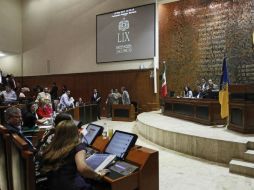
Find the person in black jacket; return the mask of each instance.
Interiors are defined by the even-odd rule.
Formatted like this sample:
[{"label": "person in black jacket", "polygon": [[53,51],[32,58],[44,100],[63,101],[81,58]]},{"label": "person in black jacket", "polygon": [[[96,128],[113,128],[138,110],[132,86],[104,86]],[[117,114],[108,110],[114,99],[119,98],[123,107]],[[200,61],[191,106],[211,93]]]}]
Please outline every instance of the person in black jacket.
[{"label": "person in black jacket", "polygon": [[92,104],[96,104],[97,106],[97,116],[99,120],[101,119],[100,116],[100,107],[101,97],[98,91],[96,90],[98,89],[94,89],[93,92],[92,96],[91,97],[91,102]]}]

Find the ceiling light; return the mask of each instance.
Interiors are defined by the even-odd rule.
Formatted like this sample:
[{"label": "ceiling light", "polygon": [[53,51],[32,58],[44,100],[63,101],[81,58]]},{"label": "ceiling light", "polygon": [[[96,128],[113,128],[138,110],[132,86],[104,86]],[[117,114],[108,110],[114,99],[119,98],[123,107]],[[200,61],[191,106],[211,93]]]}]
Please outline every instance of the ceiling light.
[{"label": "ceiling light", "polygon": [[6,56],[6,54],[0,51],[0,57],[2,57]]}]

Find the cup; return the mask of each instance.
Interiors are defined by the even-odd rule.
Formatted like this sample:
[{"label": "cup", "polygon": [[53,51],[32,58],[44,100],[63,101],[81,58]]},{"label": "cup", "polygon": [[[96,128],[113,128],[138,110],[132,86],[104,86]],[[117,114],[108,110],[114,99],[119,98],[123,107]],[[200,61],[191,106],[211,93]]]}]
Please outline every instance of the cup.
[{"label": "cup", "polygon": [[108,136],[110,139],[113,135],[113,130],[114,129],[110,128],[108,130]]}]

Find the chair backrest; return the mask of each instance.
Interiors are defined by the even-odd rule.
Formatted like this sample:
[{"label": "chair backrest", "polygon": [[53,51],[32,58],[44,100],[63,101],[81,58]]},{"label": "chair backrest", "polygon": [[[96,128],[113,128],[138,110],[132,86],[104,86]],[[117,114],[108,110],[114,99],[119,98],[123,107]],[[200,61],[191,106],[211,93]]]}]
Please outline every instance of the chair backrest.
[{"label": "chair backrest", "polygon": [[7,141],[6,139],[6,145],[8,146],[9,151],[10,149],[10,154],[7,154],[7,159],[8,175],[10,178],[9,180],[10,186],[9,190],[35,190],[35,169],[33,159],[33,153],[28,150],[28,144],[19,135],[15,134],[9,134],[10,136]]},{"label": "chair backrest", "polygon": [[8,172],[7,164],[7,160],[6,162],[7,157],[6,146],[4,135],[5,135],[9,132],[8,131],[6,128],[1,125],[0,126],[0,189],[2,190],[9,189],[8,184],[8,175],[7,170]]}]

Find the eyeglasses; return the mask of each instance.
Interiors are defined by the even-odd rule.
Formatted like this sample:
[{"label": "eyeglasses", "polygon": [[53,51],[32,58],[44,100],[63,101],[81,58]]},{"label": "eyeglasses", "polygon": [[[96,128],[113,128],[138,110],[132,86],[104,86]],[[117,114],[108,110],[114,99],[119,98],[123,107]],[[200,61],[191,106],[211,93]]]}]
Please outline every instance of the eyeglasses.
[{"label": "eyeglasses", "polygon": [[22,116],[20,115],[13,115],[10,117],[15,118],[22,118]]}]

